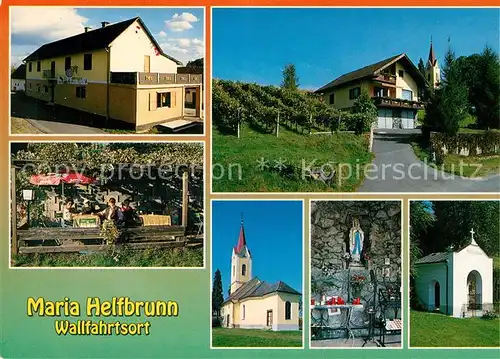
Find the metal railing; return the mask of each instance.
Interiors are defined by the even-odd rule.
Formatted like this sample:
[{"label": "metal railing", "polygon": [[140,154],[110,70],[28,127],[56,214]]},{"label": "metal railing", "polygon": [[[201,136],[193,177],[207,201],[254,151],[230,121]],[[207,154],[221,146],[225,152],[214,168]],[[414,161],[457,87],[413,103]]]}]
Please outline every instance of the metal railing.
[{"label": "metal railing", "polygon": [[385,105],[391,107],[412,108],[416,109],[420,109],[424,107],[423,103],[418,101],[414,101],[398,98],[386,97],[374,96],[371,98],[375,101],[375,105]]},{"label": "metal railing", "polygon": [[110,82],[112,83],[136,85],[166,84],[202,84],[203,78],[203,74],[189,74],[167,73],[132,72],[111,72]]}]

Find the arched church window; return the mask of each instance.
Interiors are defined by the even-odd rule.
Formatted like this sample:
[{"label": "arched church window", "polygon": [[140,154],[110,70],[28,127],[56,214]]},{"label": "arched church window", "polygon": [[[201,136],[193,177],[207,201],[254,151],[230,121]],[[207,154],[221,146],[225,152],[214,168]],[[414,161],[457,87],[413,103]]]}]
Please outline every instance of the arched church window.
[{"label": "arched church window", "polygon": [[246,319],[245,318],[245,305],[243,305],[242,308],[242,320]]},{"label": "arched church window", "polygon": [[288,301],[286,301],[285,304],[285,320],[290,320],[291,318],[291,303]]},{"label": "arched church window", "polygon": [[244,263],[242,266],[242,270],[241,272],[242,276],[245,276],[246,274],[246,266]]}]

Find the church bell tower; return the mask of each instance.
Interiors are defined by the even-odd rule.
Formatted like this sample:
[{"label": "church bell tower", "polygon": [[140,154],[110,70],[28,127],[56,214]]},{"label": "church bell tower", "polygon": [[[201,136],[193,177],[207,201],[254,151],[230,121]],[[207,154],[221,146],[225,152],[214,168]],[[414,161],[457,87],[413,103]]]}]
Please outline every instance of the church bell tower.
[{"label": "church bell tower", "polygon": [[437,58],[435,56],[432,40],[431,41],[429,55],[428,60],[426,66],[425,73],[426,79],[431,87],[434,88],[438,87],[438,86],[440,82],[440,69]]},{"label": "church bell tower", "polygon": [[231,267],[231,282],[230,293],[233,293],[245,283],[252,279],[252,259],[250,251],[246,244],[246,240],[245,236],[243,219],[242,218],[240,231],[238,239],[237,244],[232,250]]}]

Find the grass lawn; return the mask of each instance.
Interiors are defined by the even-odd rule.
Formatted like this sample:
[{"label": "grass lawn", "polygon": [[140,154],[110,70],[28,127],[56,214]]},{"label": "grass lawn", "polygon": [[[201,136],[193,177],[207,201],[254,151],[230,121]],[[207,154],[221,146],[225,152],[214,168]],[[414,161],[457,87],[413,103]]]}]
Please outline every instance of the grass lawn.
[{"label": "grass lawn", "polygon": [[212,328],[212,346],[215,347],[302,347],[302,331],[280,331],[276,332],[271,330],[255,329],[221,328]]},{"label": "grass lawn", "polygon": [[[347,133],[331,135],[302,135],[281,126],[279,138],[272,134],[264,134],[244,126],[241,131],[241,139],[234,135],[224,135],[214,128],[212,148],[213,158],[213,190],[217,192],[282,192],[339,191],[346,192],[355,191],[357,187],[363,180],[362,176],[357,176],[355,166],[359,164],[361,174],[363,165],[372,161],[372,154],[368,152],[366,137]],[[303,173],[308,174],[307,168],[324,166],[325,171],[332,167],[331,163],[350,164],[354,166],[352,176],[348,176],[346,167],[342,175],[348,179],[341,179],[339,175],[331,185],[322,181],[313,179],[307,176],[303,178]],[[281,171],[277,169],[276,163],[283,163],[288,167]],[[263,169],[258,166],[262,158],[266,161]]]},{"label": "grass lawn", "polygon": [[42,266],[47,267],[203,267],[203,249],[176,248],[170,249],[161,248],[159,249],[133,250],[122,249],[113,253],[97,252],[89,254],[71,253],[40,253],[17,255],[13,256],[12,266],[21,267],[38,267]]},{"label": "grass lawn", "polygon": [[500,319],[486,320],[479,318],[454,318],[439,314],[414,311],[410,311],[410,345],[413,347],[496,347],[500,346]]},{"label": "grass lawn", "polygon": [[[446,172],[467,177],[481,177],[500,173],[500,156],[462,156],[451,154],[447,154],[444,159],[444,163],[437,168]],[[416,155],[420,160],[425,161],[431,166],[436,168],[436,164],[431,163],[429,151],[422,142],[422,136],[418,135],[413,138],[411,144]]]},{"label": "grass lawn", "polygon": [[39,130],[28,122],[26,119],[14,117],[11,117],[11,133],[14,134],[43,134],[43,132]]}]

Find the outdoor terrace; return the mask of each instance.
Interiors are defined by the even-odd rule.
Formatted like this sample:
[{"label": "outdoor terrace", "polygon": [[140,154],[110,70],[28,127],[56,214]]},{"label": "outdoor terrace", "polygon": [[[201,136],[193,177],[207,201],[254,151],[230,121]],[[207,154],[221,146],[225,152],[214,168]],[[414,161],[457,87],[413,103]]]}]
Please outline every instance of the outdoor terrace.
[{"label": "outdoor terrace", "polygon": [[421,102],[417,101],[413,101],[397,98],[375,96],[371,98],[375,101],[374,102],[377,107],[385,107],[400,108],[419,109],[423,109],[425,105]]},{"label": "outdoor terrace", "polygon": [[135,72],[111,72],[111,77],[110,82],[116,84],[143,85],[168,84],[201,85],[203,80],[203,74],[190,74],[168,73],[157,73]]}]

